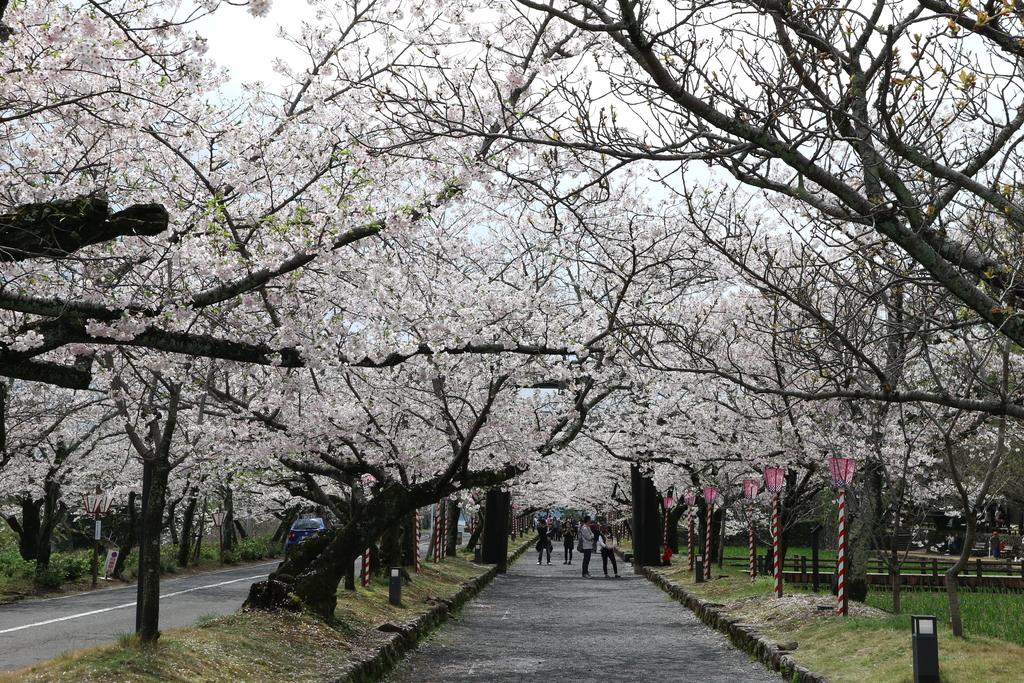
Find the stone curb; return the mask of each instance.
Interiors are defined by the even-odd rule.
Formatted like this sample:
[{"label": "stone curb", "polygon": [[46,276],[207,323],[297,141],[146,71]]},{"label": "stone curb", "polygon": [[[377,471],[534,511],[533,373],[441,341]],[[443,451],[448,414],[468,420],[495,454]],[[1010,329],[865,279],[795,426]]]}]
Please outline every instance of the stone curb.
[{"label": "stone curb", "polygon": [[798,664],[780,644],[760,634],[756,626],[741,623],[736,619],[725,614],[722,609],[723,605],[705,600],[645,566],[641,566],[640,573],[676,600],[695,613],[704,624],[725,634],[735,646],[751,655],[767,667],[781,674],[792,683],[828,683],[826,678]]},{"label": "stone curb", "polygon": [[[483,574],[467,582],[450,598],[438,604],[411,622],[399,625],[388,624],[391,630],[388,640],[382,645],[376,647],[359,660],[347,666],[339,676],[335,679],[336,683],[370,683],[379,680],[397,664],[405,654],[415,648],[421,639],[443,623],[464,604],[475,596],[497,576],[497,567],[493,566]],[[532,544],[532,539],[515,550],[509,557],[508,565],[520,557]]]}]

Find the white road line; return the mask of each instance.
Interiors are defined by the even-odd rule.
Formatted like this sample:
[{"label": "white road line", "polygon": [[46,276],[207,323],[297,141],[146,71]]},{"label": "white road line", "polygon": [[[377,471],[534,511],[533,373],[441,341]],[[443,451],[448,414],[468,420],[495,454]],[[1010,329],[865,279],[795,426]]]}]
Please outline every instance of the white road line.
[{"label": "white road line", "polygon": [[[135,583],[122,586],[113,586],[101,589],[76,592],[65,595],[55,596],[47,598],[31,598],[24,600],[0,604],[0,614],[2,614],[3,608],[8,605],[17,605],[21,606],[61,600],[67,600],[90,595],[101,594],[107,595],[123,591],[137,591]],[[256,568],[280,564],[279,560],[268,562],[244,566],[210,571],[205,571],[195,574],[167,577],[163,577],[166,583],[174,583],[194,578],[238,571],[242,569]]]},{"label": "white road line", "polygon": [[[30,624],[0,630],[0,635],[27,629],[80,618],[135,606],[136,602],[132,601],[128,603],[47,620]],[[264,574],[246,577],[195,587],[161,595],[160,599],[164,599],[196,591],[222,586],[239,582],[265,578]]]}]

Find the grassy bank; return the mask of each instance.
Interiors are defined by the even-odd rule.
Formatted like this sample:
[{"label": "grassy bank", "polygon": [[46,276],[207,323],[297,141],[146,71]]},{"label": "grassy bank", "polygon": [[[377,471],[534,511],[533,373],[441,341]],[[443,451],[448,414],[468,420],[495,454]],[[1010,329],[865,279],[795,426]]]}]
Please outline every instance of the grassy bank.
[{"label": "grassy bank", "polygon": [[[86,549],[52,553],[48,569],[39,572],[34,561],[23,560],[19,553],[16,539],[8,527],[0,529],[0,604],[31,597],[43,597],[64,592],[86,590],[91,587],[91,550]],[[218,550],[216,540],[204,540],[198,559],[184,568],[177,565],[178,546],[167,543],[161,547],[161,574],[192,573],[219,567]],[[281,554],[281,545],[264,536],[237,541],[233,551],[225,553],[225,563],[230,564],[276,558]],[[126,581],[135,581],[138,560],[136,552],[131,552],[126,559],[123,574]],[[100,556],[101,574],[104,558]],[[102,582],[101,587],[111,584]]]},{"label": "grassy bank", "polygon": [[835,598],[826,590],[816,595],[787,584],[782,602],[773,599],[771,578],[763,576],[751,582],[743,569],[713,566],[713,580],[695,585],[682,552],[682,562],[655,570],[704,598],[724,605],[729,614],[745,623],[757,624],[765,635],[780,642],[797,642],[797,650],[791,654],[799,663],[837,683],[897,683],[912,681],[910,614],[932,614],[938,617],[940,661],[944,683],[1009,683],[1021,680],[1021,664],[1024,660],[1024,594],[961,592],[966,639],[954,638],[946,625],[948,617],[944,592],[904,592],[902,614],[891,614],[891,596],[888,592],[872,591],[865,605],[851,603],[851,616],[843,619],[830,613]]},{"label": "grassy bank", "polygon": [[369,587],[350,591],[339,588],[335,624],[329,625],[305,615],[238,612],[230,616],[205,618],[195,626],[164,631],[156,647],[140,648],[133,637],[123,637],[117,643],[74,652],[0,677],[0,683],[66,681],[105,683],[113,676],[124,683],[282,681],[308,682],[330,680],[352,661],[384,642],[389,635],[377,629],[381,624],[409,622],[428,611],[439,599],[448,599],[456,593],[464,582],[485,573],[487,565],[474,565],[462,554],[437,565],[424,561],[421,571],[403,590],[402,606],[389,605],[387,577],[377,577]]}]

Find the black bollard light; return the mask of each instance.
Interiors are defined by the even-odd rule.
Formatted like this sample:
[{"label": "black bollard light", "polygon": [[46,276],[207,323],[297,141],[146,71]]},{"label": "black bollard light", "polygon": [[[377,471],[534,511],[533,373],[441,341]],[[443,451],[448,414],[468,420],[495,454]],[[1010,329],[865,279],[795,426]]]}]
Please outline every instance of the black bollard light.
[{"label": "black bollard light", "polygon": [[389,602],[393,605],[400,605],[401,601],[401,568],[393,567],[390,568],[389,589]]},{"label": "black bollard light", "polygon": [[476,546],[474,549],[474,563],[481,563],[482,559],[482,551],[480,546]]},{"label": "black bollard light", "polygon": [[929,615],[912,615],[912,639],[913,679],[914,683],[940,683],[937,640],[936,617]]},{"label": "black bollard light", "polygon": [[700,583],[704,582],[704,563],[702,557],[696,557],[695,560],[695,583]]}]

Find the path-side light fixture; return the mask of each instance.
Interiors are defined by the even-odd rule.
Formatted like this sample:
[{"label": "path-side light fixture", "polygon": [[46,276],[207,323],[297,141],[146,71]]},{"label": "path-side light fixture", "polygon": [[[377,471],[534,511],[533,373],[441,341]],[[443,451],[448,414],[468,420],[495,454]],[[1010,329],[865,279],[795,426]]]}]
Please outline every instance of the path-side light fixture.
[{"label": "path-side light fixture", "polygon": [[695,550],[694,545],[695,537],[695,521],[694,514],[696,499],[696,493],[692,491],[688,491],[684,495],[683,499],[688,507],[688,566],[690,571],[694,571],[695,559]]},{"label": "path-side light fixture", "polygon": [[848,616],[848,600],[845,589],[845,581],[848,568],[846,553],[846,489],[852,482],[856,465],[855,458],[833,457],[830,460],[830,476],[838,495],[838,533],[837,556],[837,602],[836,613],[843,616]]},{"label": "path-side light fixture", "polygon": [[704,579],[711,579],[711,562],[713,514],[713,509],[714,503],[718,496],[719,492],[718,488],[714,486],[705,486],[703,489],[703,495],[707,508],[706,531],[704,555]]},{"label": "path-side light fixture", "polygon": [[400,605],[401,601],[401,569],[397,567],[391,567],[389,574],[389,603],[392,605]]},{"label": "path-side light fixture", "polygon": [[929,615],[912,615],[912,637],[913,679],[914,683],[940,683],[937,640],[937,622],[936,617]]},{"label": "path-side light fixture", "polygon": [[756,577],[756,543],[753,518],[753,504],[759,492],[759,483],[757,479],[748,478],[743,480],[742,484],[744,497],[748,502],[746,509],[748,528],[749,552],[749,575],[752,582]]},{"label": "path-side light fixture", "polygon": [[94,518],[94,540],[91,561],[91,587],[96,589],[98,580],[98,560],[99,546],[102,535],[102,523],[100,518],[108,513],[112,504],[112,498],[110,494],[105,492],[97,485],[93,494],[87,493],[83,494],[83,507],[86,513]]},{"label": "path-side light fixture", "polygon": [[782,598],[782,573],[780,547],[780,493],[785,483],[785,471],[784,467],[771,466],[764,469],[764,477],[766,488],[772,495],[772,507],[770,528],[772,539],[772,565],[774,589],[775,598]]}]

